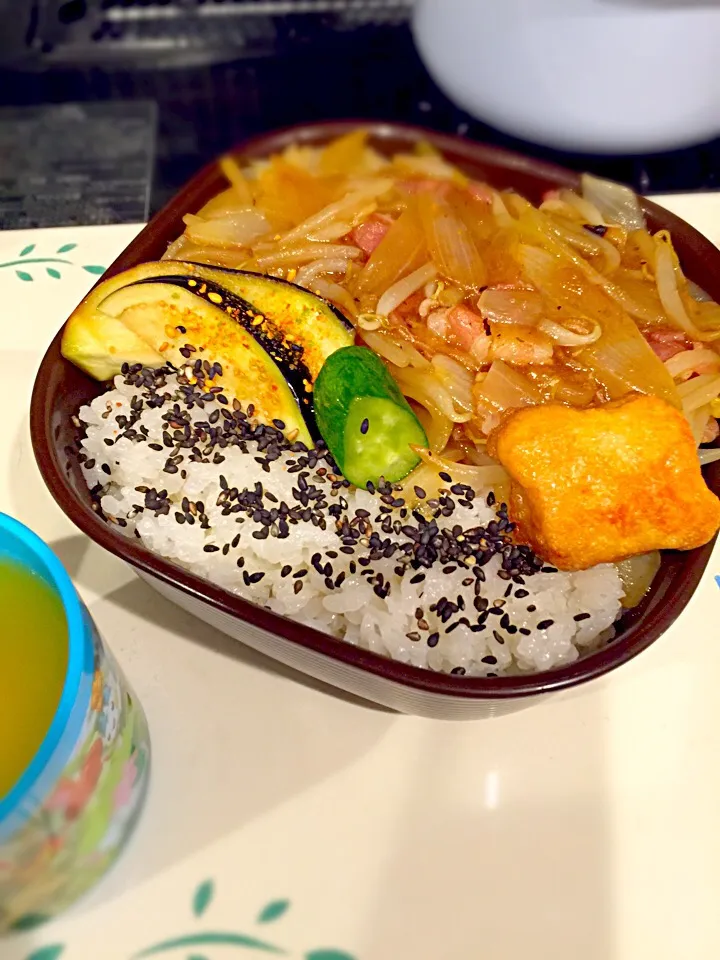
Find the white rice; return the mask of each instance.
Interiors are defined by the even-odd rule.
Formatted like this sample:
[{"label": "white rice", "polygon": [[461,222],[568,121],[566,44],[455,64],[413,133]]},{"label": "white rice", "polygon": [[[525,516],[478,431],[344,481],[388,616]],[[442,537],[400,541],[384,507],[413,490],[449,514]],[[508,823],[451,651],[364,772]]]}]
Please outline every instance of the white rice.
[{"label": "white rice", "polygon": [[[523,577],[520,584],[499,578],[501,559],[494,555],[482,568],[486,581],[476,588],[472,567],[436,563],[429,569],[408,567],[400,577],[397,557],[372,561],[367,569],[357,564],[366,548],[358,547],[353,556],[342,552],[334,518],[329,516],[326,530],[305,521],[289,527],[289,536],[257,539],[251,535],[261,527],[242,511],[223,516],[223,485],[250,492],[260,480],[266,509],[277,506],[266,494],[297,508],[298,473],[287,472],[299,453],[286,451],[264,471],[254,457],[260,455],[252,440],[244,453],[237,445],[215,450],[223,462],[190,462],[190,449],[178,451],[183,458],[176,473],[164,472],[168,456],[177,453],[163,444],[164,415],[176,400],[194,423],[203,422],[221,405],[213,399],[189,410],[173,374],[159,393],[168,395],[162,408],[149,408],[146,402],[153,392],[117,376],[113,389],[80,410],[79,419],[86,429],[80,448],[84,475],[105,516],[127,535],[139,537],[147,548],[246,599],[348,642],[420,667],[477,676],[547,670],[569,662],[607,642],[620,611],[623,587],[615,566],[607,564],[577,573],[545,572]],[[348,503],[343,515],[352,519],[357,509],[369,511],[373,529],[378,529],[380,497],[352,487],[326,491],[328,503]],[[496,510],[486,505],[487,491],[479,491],[470,508],[456,504],[450,519],[438,519],[439,526],[473,528],[497,519]],[[198,523],[178,522],[183,500],[204,503],[207,530]],[[145,496],[137,487],[166,492],[170,512],[159,513],[145,506]],[[461,606],[446,623],[429,607],[444,597]],[[477,590],[491,609],[484,629],[470,630],[479,621],[475,605]],[[391,589],[383,598],[361,570],[380,572]],[[310,562],[320,552],[320,568],[330,562],[333,589]],[[398,543],[407,543],[407,536],[393,532],[381,536]],[[265,574],[257,583],[247,583],[250,574]],[[138,435],[121,436],[129,424]],[[217,546],[217,552],[206,552],[206,546]]]}]

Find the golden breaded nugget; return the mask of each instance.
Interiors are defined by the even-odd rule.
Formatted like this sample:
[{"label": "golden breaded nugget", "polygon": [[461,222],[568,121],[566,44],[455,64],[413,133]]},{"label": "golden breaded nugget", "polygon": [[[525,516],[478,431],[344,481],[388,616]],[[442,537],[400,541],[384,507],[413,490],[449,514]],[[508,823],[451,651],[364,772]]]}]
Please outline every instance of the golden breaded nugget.
[{"label": "golden breaded nugget", "polygon": [[518,526],[518,540],[529,544],[542,558],[564,570],[579,570],[659,549],[692,549],[707,543],[720,528],[720,500],[708,489],[702,476],[692,432],[683,414],[660,398],[637,395],[581,410],[554,403],[520,409],[509,415],[490,437],[489,448],[512,477],[509,513]]}]

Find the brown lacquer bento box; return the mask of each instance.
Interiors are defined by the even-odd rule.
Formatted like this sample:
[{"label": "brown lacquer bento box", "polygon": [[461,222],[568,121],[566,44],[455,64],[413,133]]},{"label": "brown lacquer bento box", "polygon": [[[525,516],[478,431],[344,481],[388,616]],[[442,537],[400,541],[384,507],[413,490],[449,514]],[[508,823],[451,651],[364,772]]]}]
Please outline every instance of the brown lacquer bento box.
[{"label": "brown lacquer bento box", "polygon": [[[615,640],[572,664],[540,674],[481,678],[440,673],[396,661],[326,635],[257,606],[149,552],[139,541],[123,536],[95,511],[77,459],[67,455],[76,438],[71,416],[102,391],[102,387],[61,356],[61,330],[51,344],[40,366],[32,398],[31,427],[34,450],[43,477],[56,501],[72,521],[93,540],[128,563],[157,590],[189,612],[278,661],[334,687],[401,712],[443,719],[471,719],[505,713],[526,705],[541,696],[600,677],[633,658],[661,636],[689,602],[709,561],[713,544],[686,553],[664,552],[659,572],[643,601],[620,620]],[[549,189],[577,186],[579,177],[569,171],[487,146],[409,126],[379,123],[368,125],[373,145],[384,154],[410,149],[420,141],[428,141],[469,176],[500,189],[512,188],[536,204]],[[202,170],[144,229],[108,270],[106,278],[146,261],[159,260],[184,228],[183,215],[196,212],[226,185],[217,164]],[[693,228],[665,210],[646,200],[641,202],[651,230],[670,229],[686,274],[716,300],[720,299],[720,252]],[[234,154],[245,159],[263,158],[294,143],[321,146],[358,125],[350,122],[300,126],[259,137],[238,146]],[[713,492],[720,491],[720,467],[716,464],[706,469],[706,478]]]}]

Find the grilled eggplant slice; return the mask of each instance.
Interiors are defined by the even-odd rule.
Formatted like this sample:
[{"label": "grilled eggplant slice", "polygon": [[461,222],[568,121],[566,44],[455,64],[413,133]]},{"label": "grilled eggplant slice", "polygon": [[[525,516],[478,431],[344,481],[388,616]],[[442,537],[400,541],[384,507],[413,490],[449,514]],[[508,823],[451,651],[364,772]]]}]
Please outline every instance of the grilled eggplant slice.
[{"label": "grilled eggplant slice", "polygon": [[253,306],[219,288],[203,283],[206,292],[201,296],[187,285],[197,282],[190,277],[166,277],[159,281],[145,280],[121,288],[102,301],[102,312],[118,322],[160,356],[159,366],[168,362],[181,369],[185,367],[192,381],[192,368],[198,360],[220,365],[221,370],[212,380],[245,407],[253,404],[256,417],[263,422],[282,421],[287,437],[312,444],[312,437],[307,424],[314,423],[312,408],[312,386],[307,368],[282,341],[274,341],[266,326],[260,331],[259,315]]},{"label": "grilled eggplant slice", "polygon": [[[227,371],[241,370],[243,374],[226,379],[226,389],[242,403],[253,402],[259,418],[284,420],[290,432],[297,428],[300,439],[318,436],[312,406],[312,385],[328,355],[354,342],[353,326],[332,305],[301,287],[272,277],[180,261],[169,260],[143,264],[100,283],[77,308],[67,323],[62,344],[63,355],[97,379],[106,380],[119,373],[124,362],[158,366],[165,362],[181,365],[188,362],[187,346],[203,353],[212,362],[218,360]],[[231,349],[251,350],[237,328],[252,338],[282,374],[305,423],[298,425],[296,415],[269,414],[268,396],[255,396],[244,357],[234,358]],[[185,310],[192,322],[185,323],[177,316]],[[265,379],[258,387],[265,391]],[[258,362],[262,357],[252,350]],[[269,380],[276,382],[274,371]]]}]

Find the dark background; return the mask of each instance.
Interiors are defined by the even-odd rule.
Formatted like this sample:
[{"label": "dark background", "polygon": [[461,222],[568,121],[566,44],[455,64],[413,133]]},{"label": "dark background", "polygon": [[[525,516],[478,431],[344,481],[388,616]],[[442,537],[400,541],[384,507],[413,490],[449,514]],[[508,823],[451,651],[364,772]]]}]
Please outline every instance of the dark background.
[{"label": "dark background", "polygon": [[[302,121],[347,117],[402,120],[501,144],[579,169],[588,169],[632,184],[644,193],[716,189],[720,164],[720,140],[689,150],[643,157],[603,157],[566,154],[515,141],[476,121],[450,103],[430,79],[415,51],[408,22],[411,0],[61,0],[0,0],[0,178],[4,183],[5,207],[0,183],[0,224],[32,225],[44,216],[28,211],[23,166],[19,122],[31,115],[34,119],[27,154],[32,152],[34,167],[52,166],[54,153],[65,153],[64,181],[71,151],[84,155],[83,193],[105,193],[92,210],[90,197],[84,222],[105,222],[137,219],[141,201],[153,213],[203,164],[250,134]],[[30,115],[16,108],[63,103],[89,105],[74,116],[73,136],[64,138],[69,116],[40,110]],[[55,204],[55,222],[83,220],[82,211],[72,214],[70,193]],[[110,106],[109,102],[134,102],[136,107]],[[18,219],[23,202],[25,220]]]}]

